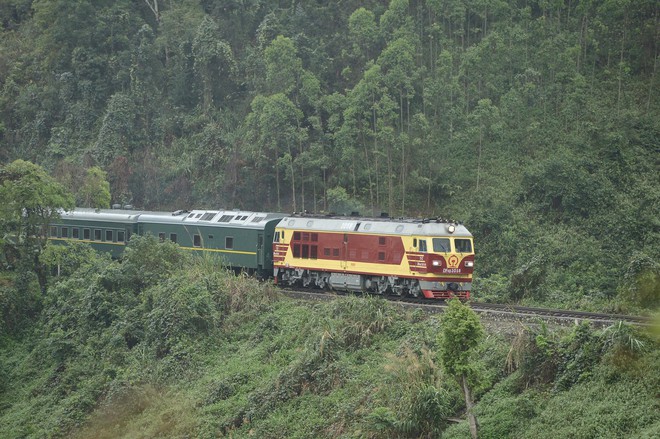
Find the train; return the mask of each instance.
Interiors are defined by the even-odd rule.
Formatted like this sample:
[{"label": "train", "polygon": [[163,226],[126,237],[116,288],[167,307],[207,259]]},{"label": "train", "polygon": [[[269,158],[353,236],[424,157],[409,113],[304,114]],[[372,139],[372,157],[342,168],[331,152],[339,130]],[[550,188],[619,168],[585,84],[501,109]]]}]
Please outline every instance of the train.
[{"label": "train", "polygon": [[152,235],[162,241],[169,240],[179,245],[184,250],[199,254],[211,254],[220,257],[228,268],[270,278],[278,285],[386,295],[422,297],[429,299],[470,298],[475,256],[472,235],[462,223],[436,218],[421,219],[380,217],[370,218],[355,215],[335,215],[291,214],[234,210],[179,210],[171,212],[158,212],[128,209],[101,209],[77,208],[70,211],[63,211],[58,219],[49,225],[49,240],[59,245],[72,241],[84,242],[101,252],[108,252],[115,258],[120,258],[132,235]]}]

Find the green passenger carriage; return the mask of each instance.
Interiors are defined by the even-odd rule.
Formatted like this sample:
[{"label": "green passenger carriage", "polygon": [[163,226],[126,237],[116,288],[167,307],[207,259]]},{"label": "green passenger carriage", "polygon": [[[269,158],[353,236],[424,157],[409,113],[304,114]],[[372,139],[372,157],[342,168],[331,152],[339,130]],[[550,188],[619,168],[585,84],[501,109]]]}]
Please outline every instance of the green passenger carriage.
[{"label": "green passenger carriage", "polygon": [[141,212],[130,210],[100,210],[81,208],[75,210],[61,213],[61,218],[49,226],[49,238],[52,242],[61,243],[69,241],[78,241],[87,243],[99,251],[109,253],[115,258],[120,257],[131,235],[138,232],[138,220]]},{"label": "green passenger carriage", "polygon": [[149,212],[143,211],[90,209],[78,208],[73,211],[62,213],[60,220],[50,226],[50,239],[56,242],[64,242],[72,240],[87,242],[100,251],[109,252],[115,257],[120,257],[127,242],[132,234],[145,235],[151,234],[162,241],[169,240],[177,243],[184,249],[199,254],[205,253],[221,257],[225,264],[230,267],[269,276],[272,272],[272,243],[275,226],[285,214],[238,211],[204,210],[165,212]]}]

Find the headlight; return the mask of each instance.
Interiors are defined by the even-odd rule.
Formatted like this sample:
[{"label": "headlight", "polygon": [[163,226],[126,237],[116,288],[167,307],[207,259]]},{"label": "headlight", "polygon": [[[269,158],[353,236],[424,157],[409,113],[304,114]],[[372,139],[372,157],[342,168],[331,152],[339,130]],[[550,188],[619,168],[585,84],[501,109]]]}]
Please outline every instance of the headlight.
[{"label": "headlight", "polygon": [[449,224],[447,227],[448,234],[449,232],[450,234],[455,232],[455,226],[454,224]]},{"label": "headlight", "polygon": [[474,266],[474,262],[472,261],[465,261],[465,267],[472,268]]},{"label": "headlight", "polygon": [[441,261],[439,260],[433,260],[432,262],[432,266],[433,266],[437,267],[441,265]]}]

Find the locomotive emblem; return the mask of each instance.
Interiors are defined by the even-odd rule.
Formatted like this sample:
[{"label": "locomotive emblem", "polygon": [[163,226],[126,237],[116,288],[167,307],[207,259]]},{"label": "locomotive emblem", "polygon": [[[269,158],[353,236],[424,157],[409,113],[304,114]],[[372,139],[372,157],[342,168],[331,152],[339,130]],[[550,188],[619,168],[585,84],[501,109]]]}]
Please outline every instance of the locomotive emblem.
[{"label": "locomotive emblem", "polygon": [[452,255],[448,260],[448,267],[450,268],[454,268],[458,267],[459,261],[458,257],[456,255]]}]

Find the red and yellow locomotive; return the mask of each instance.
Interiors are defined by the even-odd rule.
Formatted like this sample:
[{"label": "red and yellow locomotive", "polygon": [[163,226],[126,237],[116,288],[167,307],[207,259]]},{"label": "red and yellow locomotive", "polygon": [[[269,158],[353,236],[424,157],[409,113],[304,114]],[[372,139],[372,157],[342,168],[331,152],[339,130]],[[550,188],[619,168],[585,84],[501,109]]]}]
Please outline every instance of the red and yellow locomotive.
[{"label": "red and yellow locomotive", "polygon": [[297,285],[348,291],[359,291],[380,294],[420,296],[443,299],[452,297],[469,298],[474,264],[473,237],[463,225],[438,219],[414,220],[373,219],[342,217],[291,216],[282,219],[276,227],[273,248],[274,279],[278,284]]}]

